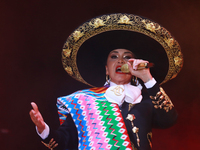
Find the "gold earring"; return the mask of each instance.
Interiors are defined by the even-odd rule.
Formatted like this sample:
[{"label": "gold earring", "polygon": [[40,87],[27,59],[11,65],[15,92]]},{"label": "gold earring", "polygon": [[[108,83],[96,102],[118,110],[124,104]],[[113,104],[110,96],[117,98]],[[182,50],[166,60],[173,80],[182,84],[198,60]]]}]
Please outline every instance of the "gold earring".
[{"label": "gold earring", "polygon": [[112,79],[108,79],[108,76],[110,75],[106,75],[106,82],[109,86],[110,84],[110,80]]},{"label": "gold earring", "polygon": [[137,77],[133,76],[132,80],[134,85],[136,86],[139,85],[139,80],[138,82]]}]

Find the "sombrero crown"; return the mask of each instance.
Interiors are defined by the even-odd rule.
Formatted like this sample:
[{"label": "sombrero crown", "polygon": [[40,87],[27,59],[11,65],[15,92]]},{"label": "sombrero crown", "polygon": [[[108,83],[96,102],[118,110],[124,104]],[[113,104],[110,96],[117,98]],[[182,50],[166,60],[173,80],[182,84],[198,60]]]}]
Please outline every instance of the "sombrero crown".
[{"label": "sombrero crown", "polygon": [[91,85],[98,86],[102,86],[105,81],[104,77],[105,75],[105,60],[107,56],[110,51],[118,48],[122,48],[130,50],[139,58],[147,60],[154,63],[155,67],[150,70],[152,74],[160,84],[162,84],[176,77],[182,67],[183,63],[183,56],[180,47],[178,43],[167,30],[157,23],[145,18],[138,16],[130,14],[125,14],[119,13],[117,14],[112,14],[100,16],[92,19],[86,22],[77,28],[68,38],[63,48],[62,59],[63,65],[68,74],[77,80],[86,84]]}]

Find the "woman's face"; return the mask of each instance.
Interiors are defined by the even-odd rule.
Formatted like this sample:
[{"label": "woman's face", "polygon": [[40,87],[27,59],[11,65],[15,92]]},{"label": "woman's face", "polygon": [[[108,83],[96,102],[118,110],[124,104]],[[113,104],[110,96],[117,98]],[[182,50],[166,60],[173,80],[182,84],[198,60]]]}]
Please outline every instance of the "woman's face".
[{"label": "woman's face", "polygon": [[133,76],[129,73],[125,73],[121,72],[121,66],[126,63],[129,59],[134,57],[133,53],[131,51],[124,49],[116,49],[112,51],[111,51],[108,56],[107,60],[106,71],[106,75],[109,75],[111,79],[111,81],[117,84],[126,84],[130,82],[132,77]]}]

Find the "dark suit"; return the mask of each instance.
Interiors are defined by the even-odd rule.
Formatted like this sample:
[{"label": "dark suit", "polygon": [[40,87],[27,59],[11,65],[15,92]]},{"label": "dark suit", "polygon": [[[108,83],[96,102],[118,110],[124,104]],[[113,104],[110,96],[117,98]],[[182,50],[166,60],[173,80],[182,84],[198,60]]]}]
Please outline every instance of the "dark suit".
[{"label": "dark suit", "polygon": [[[132,105],[125,102],[123,104],[120,108],[130,139],[131,140],[133,149],[144,150],[151,150],[151,134],[152,128],[166,128],[171,126],[175,123],[177,118],[177,114],[171,102],[168,97],[163,91],[161,93],[158,83],[151,88],[147,89],[143,88],[142,93],[143,98],[140,104]],[[70,114],[69,113],[64,123],[55,131],[50,130],[50,135],[43,141],[48,143],[52,137],[59,144],[55,149],[61,150],[65,150],[67,149],[71,150],[78,149],[78,135],[76,127],[74,123]],[[131,114],[135,116],[135,119],[131,122],[127,117],[128,114]],[[139,128],[137,134],[132,131],[133,127]]]}]

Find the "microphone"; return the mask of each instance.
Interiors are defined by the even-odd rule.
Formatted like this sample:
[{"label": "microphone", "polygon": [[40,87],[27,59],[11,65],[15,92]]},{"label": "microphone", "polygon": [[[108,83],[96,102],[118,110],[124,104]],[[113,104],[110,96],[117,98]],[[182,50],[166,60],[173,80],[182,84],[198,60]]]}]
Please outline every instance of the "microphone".
[{"label": "microphone", "polygon": [[[140,63],[137,68],[137,70],[141,70],[147,68],[153,67],[155,65],[152,63]],[[124,73],[129,73],[130,72],[128,66],[128,64],[123,64],[121,67],[121,71]]]}]

